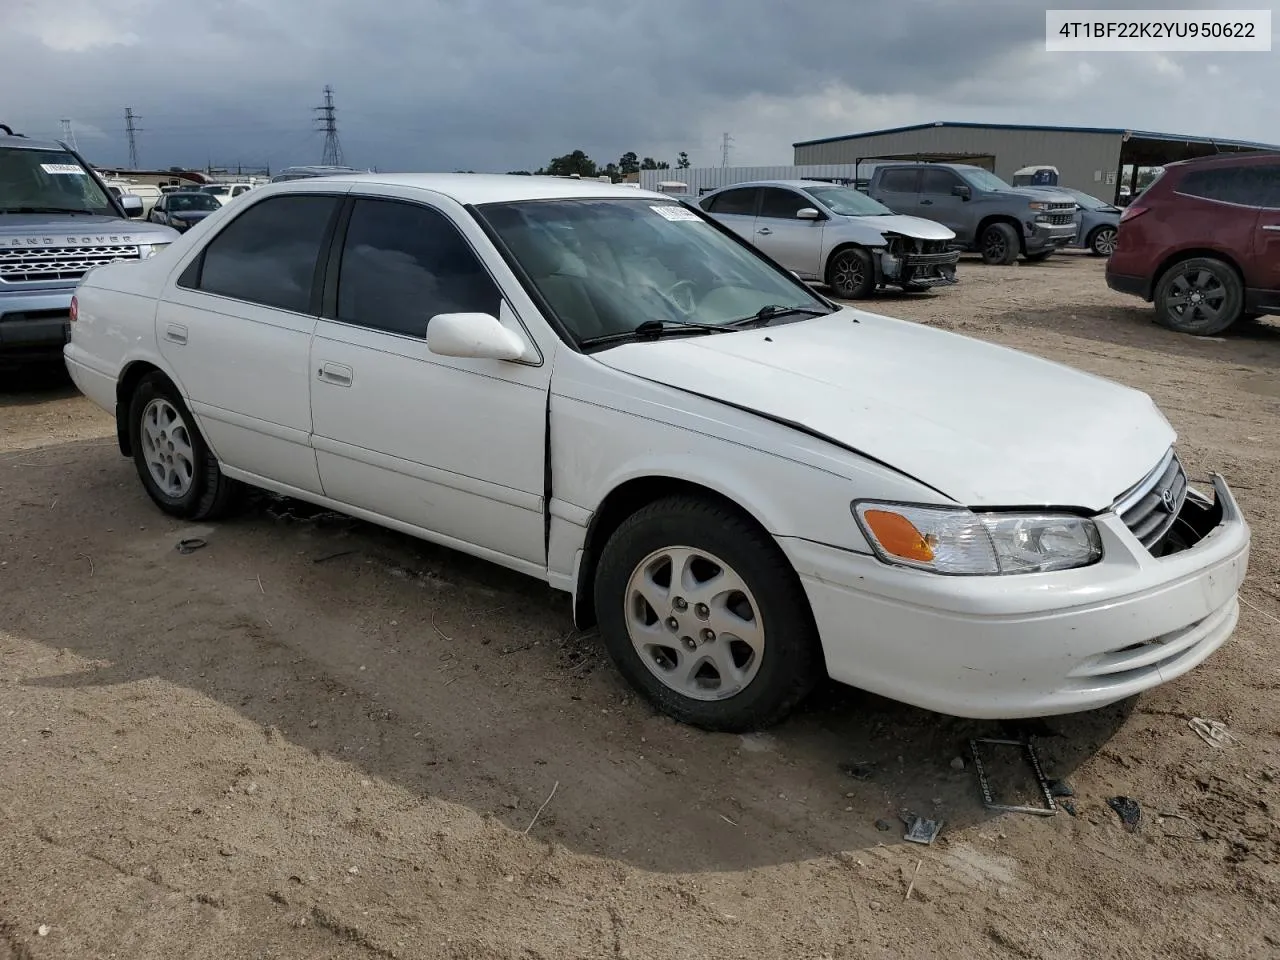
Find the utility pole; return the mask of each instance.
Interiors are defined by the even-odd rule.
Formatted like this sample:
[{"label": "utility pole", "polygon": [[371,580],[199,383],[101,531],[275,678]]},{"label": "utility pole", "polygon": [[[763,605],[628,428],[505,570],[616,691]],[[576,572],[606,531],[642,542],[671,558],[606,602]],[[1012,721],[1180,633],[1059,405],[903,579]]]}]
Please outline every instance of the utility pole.
[{"label": "utility pole", "polygon": [[126,133],[129,152],[130,169],[137,170],[139,166],[136,134],[141,132],[141,128],[135,126],[135,122],[141,118],[134,114],[131,107],[125,107]]},{"label": "utility pole", "polygon": [[727,167],[730,153],[730,147],[732,143],[732,138],[728,132],[725,132],[722,137],[722,167]]},{"label": "utility pole", "polygon": [[63,135],[63,141],[69,144],[73,150],[78,150],[72,126],[72,120],[65,118],[61,120]]},{"label": "utility pole", "polygon": [[314,109],[321,114],[318,120],[319,127],[325,134],[323,153],[321,164],[329,166],[340,166],[344,164],[342,151],[337,131],[336,114],[331,86],[324,86],[324,104]]}]

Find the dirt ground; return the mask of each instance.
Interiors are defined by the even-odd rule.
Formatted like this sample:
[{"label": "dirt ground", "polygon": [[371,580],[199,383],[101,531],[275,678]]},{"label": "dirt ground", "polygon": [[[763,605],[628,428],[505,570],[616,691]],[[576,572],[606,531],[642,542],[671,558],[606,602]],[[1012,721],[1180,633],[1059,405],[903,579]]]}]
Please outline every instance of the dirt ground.
[{"label": "dirt ground", "polygon": [[[1237,634],[1200,669],[1148,695],[1110,709],[1021,727],[941,717],[845,688],[824,689],[794,718],[763,736],[710,735],[666,721],[629,693],[590,637],[573,633],[566,600],[533,581],[371,526],[269,500],[220,526],[186,526],[161,516],[114,445],[112,422],[55,373],[29,375],[0,388],[0,958],[453,958],[457,960],[656,958],[1246,958],[1280,957],[1280,712],[1277,452],[1280,448],[1280,326],[1270,322],[1208,342],[1166,332],[1151,324],[1149,307],[1106,290],[1100,260],[1065,254],[1042,264],[992,268],[966,259],[960,286],[931,295],[881,297],[871,308],[1032,351],[1149,390],[1175,424],[1191,477],[1228,476],[1254,528],[1254,551]],[[972,763],[957,770],[969,737],[1037,732],[1047,773],[1074,786],[1076,816],[994,815],[982,806]],[[932,847],[903,842],[903,810],[946,821]],[[1213,749],[1187,726],[1193,716],[1225,721],[1239,745]],[[1120,795],[1139,801],[1143,819],[1130,833],[1106,801]],[[175,544],[194,535],[208,546],[185,556]]]}]

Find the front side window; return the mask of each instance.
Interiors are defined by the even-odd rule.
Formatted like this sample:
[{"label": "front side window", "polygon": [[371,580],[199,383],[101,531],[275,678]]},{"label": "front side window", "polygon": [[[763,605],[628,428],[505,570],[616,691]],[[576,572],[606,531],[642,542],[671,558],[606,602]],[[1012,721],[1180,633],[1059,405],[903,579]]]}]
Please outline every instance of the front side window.
[{"label": "front side window", "polygon": [[[211,240],[202,255],[203,263],[199,272],[198,287],[202,291],[275,308],[302,313],[311,313],[311,297],[320,250],[339,202],[338,198],[318,195],[272,197],[245,209]],[[168,198],[171,207],[180,197],[171,194]]]},{"label": "front side window", "polygon": [[478,209],[565,330],[575,341],[630,332],[646,321],[722,325],[745,319],[768,305],[825,313],[831,309],[800,280],[767,262],[748,245],[724,233],[694,211],[677,202],[607,198],[482,204]]},{"label": "front side window", "polygon": [[763,188],[762,193],[759,217],[775,219],[795,219],[797,211],[810,205],[804,197],[793,191],[780,188]]},{"label": "front side window", "polygon": [[431,317],[443,313],[478,312],[498,316],[501,298],[498,287],[455,225],[440,211],[411,203],[376,199],[358,199],[354,206],[344,242],[338,285],[337,320],[423,339]]},{"label": "front side window", "polygon": [[937,195],[951,195],[953,187],[960,185],[960,180],[952,171],[941,168],[926,168],[922,173],[920,193],[924,194]]},{"label": "front side window", "polygon": [[833,213],[840,216],[871,216],[892,215],[892,210],[858,190],[853,188],[840,186],[813,186],[805,188],[805,192],[828,208]]},{"label": "front side window", "polygon": [[85,213],[110,216],[119,216],[108,194],[71,153],[61,150],[0,147],[0,214],[26,213]]},{"label": "front side window", "polygon": [[977,168],[963,170],[962,176],[969,184],[976,189],[992,192],[1006,192],[1013,189],[1009,184],[994,174],[984,169]]}]

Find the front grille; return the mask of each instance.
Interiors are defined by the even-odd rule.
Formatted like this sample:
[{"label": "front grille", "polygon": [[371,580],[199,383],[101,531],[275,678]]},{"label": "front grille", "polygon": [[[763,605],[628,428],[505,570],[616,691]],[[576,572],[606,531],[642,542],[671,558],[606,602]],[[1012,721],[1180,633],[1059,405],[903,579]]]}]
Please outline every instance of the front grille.
[{"label": "front grille", "polygon": [[1050,223],[1056,226],[1069,225],[1074,223],[1074,214],[1066,214],[1050,213],[1048,218]]},{"label": "front grille", "polygon": [[0,248],[0,282],[12,283],[17,282],[78,280],[91,268],[121,260],[139,259],[140,251],[137,245],[115,246],[34,247],[14,248]]},{"label": "front grille", "polygon": [[903,259],[905,264],[910,266],[948,265],[957,263],[959,259],[959,251],[942,252],[915,254],[906,254]]},{"label": "front grille", "polygon": [[1155,554],[1177,519],[1186,499],[1188,487],[1185,471],[1172,447],[1153,471],[1116,501],[1113,508],[1130,530],[1148,550]]}]

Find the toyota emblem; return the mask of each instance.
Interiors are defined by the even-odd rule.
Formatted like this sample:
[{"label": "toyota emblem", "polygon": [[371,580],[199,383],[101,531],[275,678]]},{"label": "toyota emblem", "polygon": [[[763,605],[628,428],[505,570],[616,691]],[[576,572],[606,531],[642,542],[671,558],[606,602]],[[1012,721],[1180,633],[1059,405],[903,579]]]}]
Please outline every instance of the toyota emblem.
[{"label": "toyota emblem", "polygon": [[1173,513],[1175,509],[1175,500],[1171,490],[1167,488],[1160,490],[1160,496],[1162,504],[1167,512]]}]

